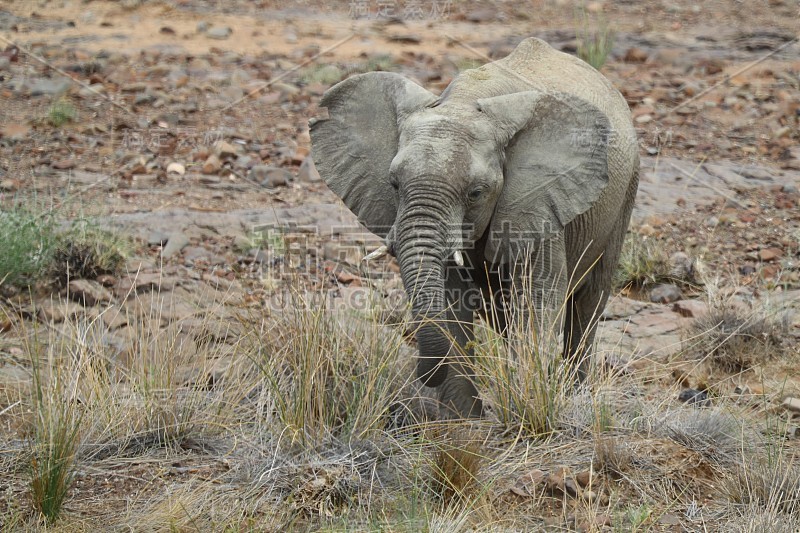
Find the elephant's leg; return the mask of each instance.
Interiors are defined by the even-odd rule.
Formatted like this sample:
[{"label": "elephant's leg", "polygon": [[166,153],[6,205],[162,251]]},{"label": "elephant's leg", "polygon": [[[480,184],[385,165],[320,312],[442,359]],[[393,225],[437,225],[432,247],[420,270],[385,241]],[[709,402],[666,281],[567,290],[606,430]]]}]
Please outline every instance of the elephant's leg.
[{"label": "elephant's leg", "polygon": [[585,380],[589,365],[589,353],[593,346],[597,325],[611,292],[614,272],[617,267],[629,223],[637,188],[638,176],[631,183],[621,217],[617,219],[603,254],[589,273],[584,284],[571,296],[565,318],[564,352],[577,367],[577,372],[580,383]]},{"label": "elephant's leg", "polygon": [[536,344],[536,349],[554,353],[560,349],[560,338],[563,330],[565,303],[567,297],[568,275],[566,267],[566,256],[563,235],[558,236],[539,242],[531,252],[527,254],[527,264],[516,266],[512,276],[514,313],[510,319],[520,321],[518,325],[526,335],[530,335]]},{"label": "elephant's leg", "polygon": [[570,368],[574,369],[579,383],[585,382],[588,372],[590,351],[594,341],[597,323],[608,298],[608,285],[604,283],[605,275],[601,274],[602,264],[598,263],[595,268],[587,277],[586,284],[576,291],[570,298],[566,311],[564,333],[564,353],[567,358]]},{"label": "elephant's leg", "polygon": [[446,418],[474,418],[482,416],[482,404],[473,380],[474,374],[473,363],[474,319],[475,301],[480,295],[471,283],[460,278],[458,271],[451,267],[448,271],[446,284],[449,304],[448,321],[450,332],[455,341],[452,352],[447,356],[448,371],[446,379],[438,388],[439,398],[442,405],[442,416]]}]

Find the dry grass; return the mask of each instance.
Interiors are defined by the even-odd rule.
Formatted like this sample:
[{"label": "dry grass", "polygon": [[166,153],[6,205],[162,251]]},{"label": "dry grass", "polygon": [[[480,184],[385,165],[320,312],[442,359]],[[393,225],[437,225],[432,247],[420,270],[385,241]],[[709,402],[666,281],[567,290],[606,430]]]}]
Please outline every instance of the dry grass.
[{"label": "dry grass", "polygon": [[[126,327],[112,330],[101,317],[70,317],[60,324],[42,324],[4,307],[12,341],[0,339],[0,351],[13,367],[34,378],[15,386],[0,383],[0,423],[9,429],[1,438],[0,475],[7,480],[0,516],[5,530],[86,530],[104,528],[161,531],[230,530],[427,531],[564,530],[604,520],[617,531],[656,530],[663,515],[678,516],[685,528],[695,527],[698,512],[713,525],[751,532],[797,512],[798,466],[779,444],[759,435],[757,415],[733,403],[703,409],[677,404],[675,389],[652,387],[643,395],[644,381],[635,375],[592,373],[592,387],[574,388],[568,366],[555,355],[559,339],[533,322],[512,327],[508,343],[481,324],[476,344],[478,383],[489,414],[485,421],[436,423],[428,391],[413,383],[413,349],[403,335],[408,325],[384,326],[370,314],[332,308],[322,296],[297,290],[280,310],[233,313],[220,294],[208,296],[220,303],[195,318],[164,320],[172,306],[167,292],[147,298],[130,294]],[[508,489],[533,471],[592,472],[590,484],[573,496],[541,482],[513,492]]]},{"label": "dry grass", "polygon": [[655,240],[646,238],[635,232],[630,232],[626,237],[617,269],[614,276],[614,286],[619,289],[628,288],[640,289],[647,288],[661,282],[670,281],[671,277],[669,257],[661,244]]},{"label": "dry grass", "polygon": [[755,306],[738,297],[736,291],[731,291],[727,294],[719,287],[719,281],[713,281],[706,284],[708,309],[708,313],[696,318],[689,330],[688,348],[699,356],[708,360],[719,369],[730,372],[742,372],[753,368],[783,354],[784,350],[783,340],[788,332],[787,315],[780,310],[770,309],[768,305],[759,304]]}]

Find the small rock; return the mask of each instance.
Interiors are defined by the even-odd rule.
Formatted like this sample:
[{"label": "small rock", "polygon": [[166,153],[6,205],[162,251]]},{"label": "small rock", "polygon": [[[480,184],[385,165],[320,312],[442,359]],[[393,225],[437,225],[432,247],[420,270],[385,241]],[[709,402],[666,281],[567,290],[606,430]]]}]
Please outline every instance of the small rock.
[{"label": "small rock", "polygon": [[154,231],[148,235],[146,240],[149,246],[160,246],[167,242],[168,238],[168,234],[160,231]]},{"label": "small rock", "polygon": [[624,57],[624,61],[632,63],[640,63],[646,61],[648,58],[648,53],[644,50],[640,48],[636,47],[632,47],[627,50]]},{"label": "small rock", "polygon": [[545,474],[542,470],[538,469],[534,469],[521,477],[520,480],[523,484],[528,485],[537,485],[542,482],[545,478]]},{"label": "small rock", "polygon": [[677,515],[667,513],[669,514],[665,514],[659,518],[659,524],[670,526],[680,526],[681,522]]},{"label": "small rock", "polygon": [[469,22],[478,23],[487,22],[495,20],[498,11],[493,8],[488,7],[486,8],[478,9],[474,10],[467,14],[466,18]]},{"label": "small rock", "polygon": [[72,298],[85,306],[91,307],[103,302],[108,302],[112,300],[112,294],[99,283],[93,280],[79,279],[77,280],[71,280],[68,285],[68,292]]},{"label": "small rock", "polygon": [[196,27],[196,31],[199,33],[204,33],[208,30],[209,26],[208,22],[205,21],[201,21],[197,23]]},{"label": "small rock", "polygon": [[212,154],[206,160],[203,165],[202,170],[203,174],[216,174],[221,168],[221,161],[216,155]]},{"label": "small rock", "polygon": [[545,485],[548,491],[552,493],[565,493],[565,487],[564,483],[563,474],[559,471],[560,472],[551,473],[546,476],[544,480]]},{"label": "small rock", "polygon": [[592,472],[588,470],[577,473],[575,477],[576,481],[578,482],[580,486],[584,488],[588,486],[591,480],[592,476]]},{"label": "small rock", "polygon": [[234,162],[234,166],[238,169],[246,169],[250,168],[253,162],[253,158],[248,155],[241,155],[236,158]]},{"label": "small rock", "polygon": [[0,130],[0,137],[13,141],[19,141],[27,138],[30,132],[30,128],[27,124],[19,123],[10,123],[3,126]]},{"label": "small rock", "polygon": [[566,493],[570,496],[575,498],[580,497],[582,492],[578,484],[575,479],[569,477],[564,480],[564,488],[566,489]]},{"label": "small rock", "polygon": [[298,172],[298,181],[305,183],[313,183],[320,182],[322,179],[315,166],[311,156],[307,156],[301,165]]},{"label": "small rock", "polygon": [[227,39],[232,33],[232,28],[225,26],[221,26],[217,27],[213,27],[209,29],[205,32],[206,36],[212,39],[216,39],[221,40]]},{"label": "small rock", "polygon": [[705,407],[710,406],[711,403],[706,392],[690,388],[688,388],[681,391],[678,397],[678,400],[689,405],[693,405],[699,407]]},{"label": "small rock", "polygon": [[749,276],[755,273],[757,269],[756,270],[755,266],[748,264],[747,264],[740,266],[738,269],[739,273],[743,276]]},{"label": "small rock", "polygon": [[778,248],[767,248],[759,251],[758,255],[760,260],[764,262],[773,261],[782,257],[784,252]]},{"label": "small rock", "polygon": [[798,193],[799,191],[797,185],[796,185],[792,183],[786,183],[788,184],[784,184],[781,190],[785,193],[791,193],[789,194]]},{"label": "small rock", "polygon": [[694,273],[694,260],[684,252],[676,252],[669,257],[670,271],[670,275],[674,278],[680,280],[689,280],[693,279]]},{"label": "small rock", "polygon": [[48,299],[37,303],[36,310],[37,314],[42,321],[58,323],[77,315],[82,311],[82,307],[78,304],[70,301],[55,301]]},{"label": "small rock", "polygon": [[238,147],[234,145],[224,141],[219,141],[214,145],[215,152],[219,158],[224,159],[230,158],[234,158],[238,155],[239,149]]},{"label": "small rock", "polygon": [[73,168],[76,164],[74,159],[68,158],[54,161],[51,165],[52,168],[60,170],[65,170]]},{"label": "small rock", "polygon": [[249,175],[250,179],[257,182],[263,187],[272,188],[280,186],[287,186],[293,179],[292,174],[288,171],[282,168],[263,165],[256,165],[250,170]]},{"label": "small rock", "polygon": [[66,91],[70,85],[70,81],[63,78],[56,79],[40,79],[35,81],[29,85],[30,96],[49,95],[57,95]]},{"label": "small rock", "polygon": [[642,224],[638,229],[638,233],[643,236],[647,237],[649,236],[653,236],[656,232],[655,228],[652,225],[648,224]]},{"label": "small rock", "polygon": [[756,167],[745,167],[740,170],[739,173],[746,178],[749,179],[761,181],[772,181],[772,174],[768,171],[762,168]]},{"label": "small rock", "polygon": [[683,317],[690,318],[697,318],[705,315],[708,311],[708,307],[705,302],[698,300],[679,300],[674,303],[672,307],[673,311],[679,314]]},{"label": "small rock", "polygon": [[176,174],[181,176],[185,174],[185,168],[182,164],[175,162],[168,164],[166,170],[167,174]]},{"label": "small rock", "polygon": [[9,179],[0,180],[0,191],[13,192],[19,189],[20,183],[15,180]]},{"label": "small rock", "polygon": [[661,304],[671,303],[680,300],[682,296],[681,290],[676,285],[670,284],[658,284],[650,290],[650,301],[656,303],[663,303]]},{"label": "small rock", "polygon": [[800,413],[800,398],[788,397],[783,400],[781,406],[785,409],[792,412],[796,413]]},{"label": "small rock", "polygon": [[173,233],[168,236],[167,244],[162,249],[161,256],[165,259],[170,257],[181,251],[186,246],[189,244],[189,240],[187,236],[182,233]]}]

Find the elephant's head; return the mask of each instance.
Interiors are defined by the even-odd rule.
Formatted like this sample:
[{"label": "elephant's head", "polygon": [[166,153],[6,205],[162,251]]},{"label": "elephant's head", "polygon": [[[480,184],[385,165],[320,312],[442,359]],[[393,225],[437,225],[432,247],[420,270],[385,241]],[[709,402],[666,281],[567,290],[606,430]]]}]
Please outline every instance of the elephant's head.
[{"label": "elephant's head", "polygon": [[418,376],[430,387],[443,383],[448,367],[442,364],[452,345],[441,323],[445,310],[445,267],[460,262],[462,247],[486,235],[484,252],[489,262],[508,261],[520,251],[516,237],[546,236],[562,230],[567,223],[590,207],[607,184],[605,137],[608,121],[595,107],[570,95],[550,94],[534,90],[472,100],[447,96],[439,98],[398,74],[370,73],[349,78],[330,89],[321,100],[330,117],[311,122],[312,154],[321,176],[369,230],[386,238],[388,247],[398,259],[404,284],[411,299],[419,349]]}]

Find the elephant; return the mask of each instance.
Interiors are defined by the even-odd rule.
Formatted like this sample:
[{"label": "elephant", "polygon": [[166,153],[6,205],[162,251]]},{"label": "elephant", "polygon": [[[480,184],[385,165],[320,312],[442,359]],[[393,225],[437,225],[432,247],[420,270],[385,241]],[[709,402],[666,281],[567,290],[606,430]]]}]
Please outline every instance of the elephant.
[{"label": "elephant", "polygon": [[[507,57],[461,73],[437,96],[400,74],[374,71],[349,77],[326,91],[319,104],[328,114],[310,120],[311,154],[320,175],[366,228],[384,239],[383,249],[397,258],[403,285],[409,297],[417,344],[417,376],[425,386],[438,388],[439,398],[451,417],[481,417],[484,409],[467,359],[472,356],[475,312],[491,307],[494,327],[504,330],[523,310],[497,288],[517,294],[525,290],[543,316],[550,316],[559,332],[558,348],[578,367],[576,383],[585,380],[588,351],[593,342],[598,315],[605,307],[634,203],[639,177],[638,145],[627,102],[602,74],[578,58],[556,50],[538,38],[524,39]],[[467,296],[480,290],[482,304]]]}]

